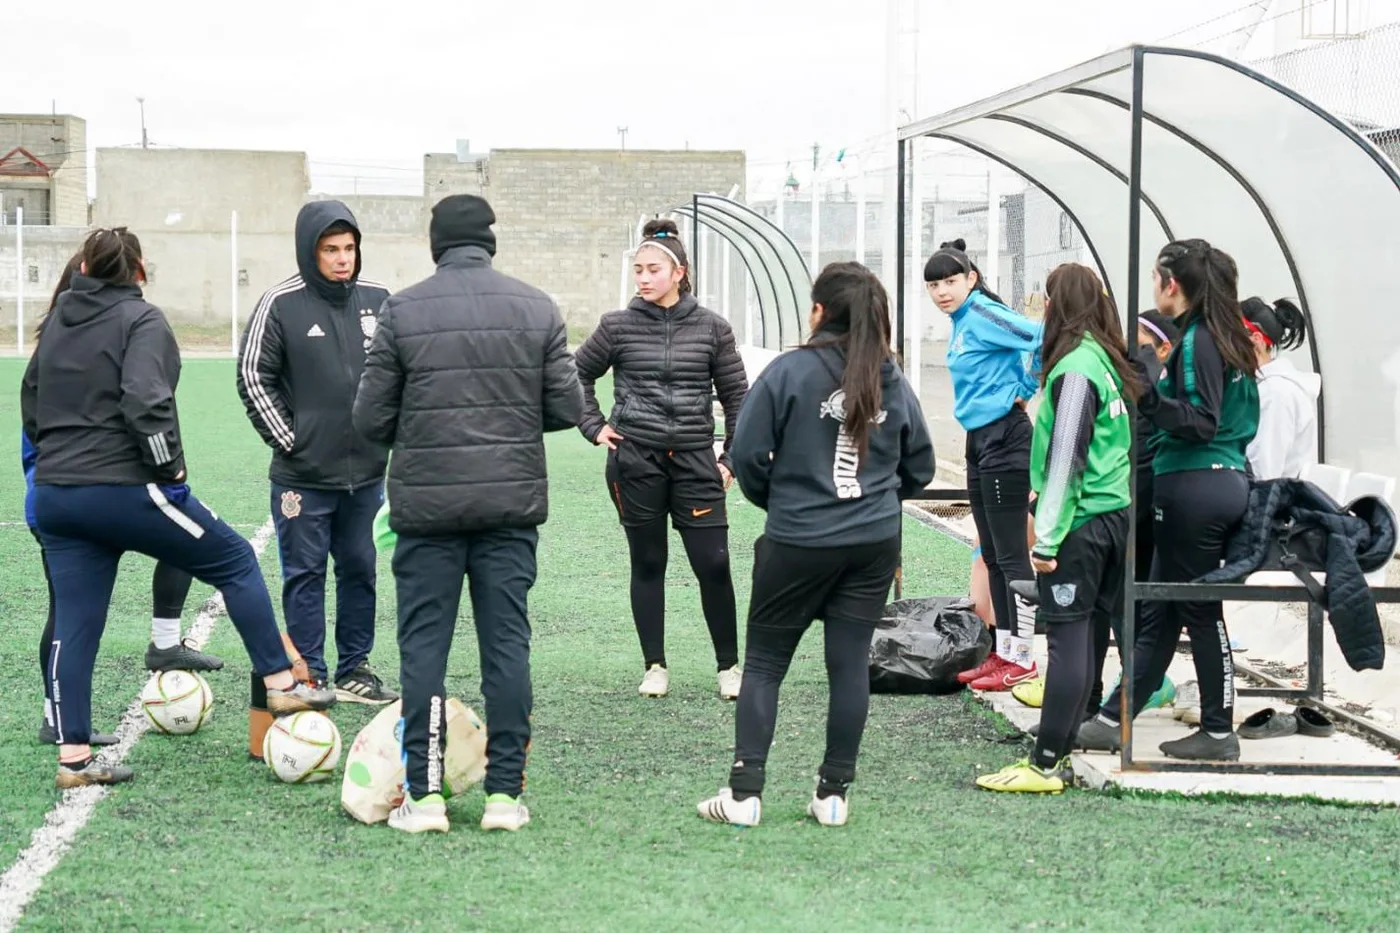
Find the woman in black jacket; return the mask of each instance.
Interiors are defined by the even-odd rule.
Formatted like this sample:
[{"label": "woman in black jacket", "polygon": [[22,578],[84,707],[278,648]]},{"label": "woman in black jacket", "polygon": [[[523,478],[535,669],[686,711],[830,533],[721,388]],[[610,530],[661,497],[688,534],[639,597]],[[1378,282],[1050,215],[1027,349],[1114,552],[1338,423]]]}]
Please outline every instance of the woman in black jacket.
[{"label": "woman in black jacket", "polygon": [[[592,443],[608,447],[606,477],[609,493],[627,536],[631,562],[631,606],[644,657],[645,674],[638,693],[659,698],[670,691],[664,645],[665,611],[664,578],[668,555],[667,514],[680,535],[700,587],[701,601],[717,660],[720,698],[736,700],[740,688],[735,601],[729,562],[725,495],[733,479],[728,452],[748,383],[731,328],[722,317],[700,306],[692,293],[685,250],[673,221],[653,220],[644,226],[644,237],[634,254],[634,277],[639,292],[627,308],[606,314],[575,356],[585,396],[585,414],[579,429]],[[614,405],[608,419],[603,416],[593,384],[611,368],[614,375]],[[713,397],[717,394],[725,412],[724,453],[714,454]]]},{"label": "woman in black jacket", "polygon": [[34,516],[52,577],[55,620],[50,675],[60,765],[56,781],[59,789],[130,780],[131,769],[93,760],[89,743],[92,672],[122,554],[134,550],[170,564],[221,590],[230,616],[268,690],[268,709],[276,715],[333,704],[336,694],[295,682],[256,557],[248,543],[193,496],[188,488],[175,394],[180,370],[180,352],[163,313],[145,301],[139,286],[146,280],[137,236],[120,227],[95,231],[85,241],[81,268],[51,314],[24,377],[21,398],[24,432],[36,449]]}]

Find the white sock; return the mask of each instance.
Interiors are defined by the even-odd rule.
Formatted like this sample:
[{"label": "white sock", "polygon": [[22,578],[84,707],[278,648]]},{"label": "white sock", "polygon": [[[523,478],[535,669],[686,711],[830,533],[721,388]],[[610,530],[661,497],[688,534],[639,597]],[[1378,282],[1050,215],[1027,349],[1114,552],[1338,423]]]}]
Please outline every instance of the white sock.
[{"label": "white sock", "polygon": [[44,710],[43,714],[45,723],[51,727],[55,727],[55,721],[54,717],[52,701],[46,698],[44,702]]},{"label": "white sock", "polygon": [[1212,738],[1218,740],[1224,740],[1230,737],[1231,733],[1222,733],[1208,732],[1207,735]]},{"label": "white sock", "polygon": [[165,649],[172,648],[179,644],[181,632],[181,618],[168,619],[152,618],[152,641],[157,649]]},{"label": "white sock", "polygon": [[1006,656],[1011,662],[1023,668],[1028,669],[1034,665],[1033,644],[1033,639],[1013,636],[1009,636],[1010,648],[1010,654]]},{"label": "white sock", "polygon": [[1108,718],[1108,717],[1103,714],[1098,714],[1095,719],[1104,724],[1115,728],[1119,727],[1120,723]]},{"label": "white sock", "polygon": [[997,638],[996,655],[1004,659],[1009,659],[1011,655],[1011,649],[1012,637],[1008,631],[1004,630],[997,630]]}]

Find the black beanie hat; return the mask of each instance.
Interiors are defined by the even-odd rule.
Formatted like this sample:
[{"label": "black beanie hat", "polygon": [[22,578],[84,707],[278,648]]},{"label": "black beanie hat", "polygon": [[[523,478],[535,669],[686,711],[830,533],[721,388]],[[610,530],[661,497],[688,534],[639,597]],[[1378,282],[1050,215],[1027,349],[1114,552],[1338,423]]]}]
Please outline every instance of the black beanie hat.
[{"label": "black beanie hat", "polygon": [[448,196],[433,206],[429,233],[432,258],[436,263],[448,249],[460,246],[481,246],[493,257],[496,252],[496,236],[490,228],[497,221],[493,209],[485,199],[475,195],[464,194]]}]

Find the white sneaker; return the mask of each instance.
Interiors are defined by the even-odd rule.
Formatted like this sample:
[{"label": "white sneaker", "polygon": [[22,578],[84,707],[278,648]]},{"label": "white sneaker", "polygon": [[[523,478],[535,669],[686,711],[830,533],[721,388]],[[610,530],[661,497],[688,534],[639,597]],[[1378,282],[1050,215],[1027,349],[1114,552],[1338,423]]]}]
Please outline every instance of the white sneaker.
[{"label": "white sneaker", "polygon": [[1195,681],[1189,681],[1178,687],[1173,706],[1173,718],[1188,725],[1199,725],[1201,712],[1199,684]]},{"label": "white sneaker", "polygon": [[732,701],[737,699],[740,691],[742,680],[742,670],[736,665],[732,668],[718,672],[718,689],[719,695],[722,700]]},{"label": "white sneaker", "polygon": [[823,826],[842,826],[847,823],[849,815],[849,804],[847,799],[835,794],[823,799],[818,797],[815,792],[807,808],[807,813]]},{"label": "white sneaker", "polygon": [[446,832],[450,829],[442,795],[430,794],[421,800],[416,802],[406,795],[400,806],[391,810],[387,824],[392,828],[409,833],[436,832]]},{"label": "white sneaker", "polygon": [[528,808],[517,798],[511,798],[503,794],[496,794],[488,797],[480,825],[483,830],[496,830],[517,831],[527,824],[530,819]]},{"label": "white sneaker", "polygon": [[725,787],[716,796],[700,802],[697,806],[698,816],[709,821],[748,827],[759,825],[761,816],[761,801],[759,797],[751,797],[743,801],[736,801],[730,788]]},{"label": "white sneaker", "polygon": [[638,689],[639,694],[643,696],[657,698],[666,696],[669,691],[669,673],[666,668],[658,664],[654,664],[647,671]]}]

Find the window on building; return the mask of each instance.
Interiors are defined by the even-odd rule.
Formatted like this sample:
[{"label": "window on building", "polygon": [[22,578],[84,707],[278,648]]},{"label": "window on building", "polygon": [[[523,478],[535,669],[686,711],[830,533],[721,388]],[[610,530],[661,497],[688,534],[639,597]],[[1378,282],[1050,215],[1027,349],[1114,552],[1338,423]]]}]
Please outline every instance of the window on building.
[{"label": "window on building", "polygon": [[30,284],[38,284],[40,280],[39,277],[39,267],[35,264],[29,264],[27,268],[27,282]]}]

